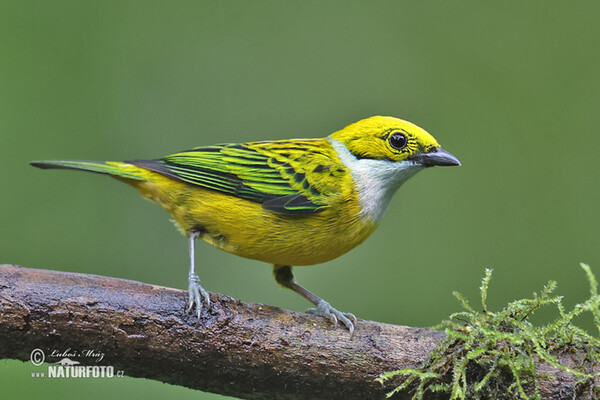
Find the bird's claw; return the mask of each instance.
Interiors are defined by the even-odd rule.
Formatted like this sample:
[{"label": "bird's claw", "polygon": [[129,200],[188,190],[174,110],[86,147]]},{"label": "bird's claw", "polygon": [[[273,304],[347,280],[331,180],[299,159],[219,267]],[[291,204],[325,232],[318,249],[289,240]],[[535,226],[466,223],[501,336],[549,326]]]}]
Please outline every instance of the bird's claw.
[{"label": "bird's claw", "polygon": [[187,311],[188,314],[191,313],[194,308],[194,303],[195,305],[196,315],[199,320],[202,308],[202,300],[203,298],[207,308],[210,308],[210,300],[209,293],[200,285],[200,281],[199,277],[195,274],[189,274],[189,285],[188,289],[189,299]]},{"label": "bird's claw", "polygon": [[354,331],[354,325],[356,324],[357,320],[354,314],[341,312],[332,307],[328,302],[322,300],[318,303],[316,308],[311,308],[306,310],[307,313],[314,315],[322,316],[327,318],[333,323],[331,324],[337,325],[338,321],[342,323],[350,332],[351,336],[353,335]]}]

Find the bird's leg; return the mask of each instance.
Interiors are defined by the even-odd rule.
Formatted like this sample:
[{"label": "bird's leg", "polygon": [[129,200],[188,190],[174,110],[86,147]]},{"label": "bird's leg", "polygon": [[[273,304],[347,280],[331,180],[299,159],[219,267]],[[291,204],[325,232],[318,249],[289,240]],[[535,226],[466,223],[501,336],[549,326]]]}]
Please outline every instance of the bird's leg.
[{"label": "bird's leg", "polygon": [[340,312],[334,308],[327,302],[318,296],[296,283],[291,266],[274,265],[273,269],[274,277],[279,284],[296,292],[308,300],[316,306],[316,308],[310,308],[305,312],[315,315],[323,316],[329,318],[333,324],[337,324],[338,319],[349,331],[352,336],[354,329],[354,325],[357,320],[353,314]]},{"label": "bird's leg", "polygon": [[206,304],[206,308],[210,307],[210,299],[209,294],[200,284],[200,280],[198,276],[195,272],[195,239],[201,234],[197,232],[192,232],[189,236],[189,246],[190,266],[188,282],[189,303],[188,304],[187,313],[190,313],[193,309],[194,303],[196,306],[196,315],[199,320],[202,307],[202,296]]}]

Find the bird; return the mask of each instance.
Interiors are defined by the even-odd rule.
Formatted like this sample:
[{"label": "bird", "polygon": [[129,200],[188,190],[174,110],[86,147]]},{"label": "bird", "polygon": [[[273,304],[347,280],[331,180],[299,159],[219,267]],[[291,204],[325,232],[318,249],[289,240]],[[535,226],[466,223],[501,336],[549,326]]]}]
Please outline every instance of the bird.
[{"label": "bird", "polygon": [[236,255],[273,264],[273,273],[277,283],[300,294],[316,307],[306,310],[311,314],[326,317],[336,326],[340,321],[353,335],[357,319],[352,313],[340,312],[323,299],[296,282],[292,268],[323,263],[341,256],[363,242],[375,230],[399,187],[418,172],[434,166],[461,166],[459,160],[441,147],[433,136],[415,124],[395,117],[373,116],[351,124],[325,137],[230,143],[198,147],[156,159],[138,159],[120,162],[110,161],[48,160],[31,162],[32,166],[44,169],[73,169],[109,175],[136,188],[142,196],[162,206],[172,217],[177,227],[189,240],[189,264],[187,313],[195,312],[199,322],[202,309],[211,306],[209,294],[202,286],[195,265],[195,240],[201,239],[217,248]]}]

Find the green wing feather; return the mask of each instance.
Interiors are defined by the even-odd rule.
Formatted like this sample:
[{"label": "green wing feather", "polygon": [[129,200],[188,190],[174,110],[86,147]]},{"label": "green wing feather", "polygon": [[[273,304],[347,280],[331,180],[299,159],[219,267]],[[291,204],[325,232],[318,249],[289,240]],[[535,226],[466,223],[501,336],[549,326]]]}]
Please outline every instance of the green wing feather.
[{"label": "green wing feather", "polygon": [[262,204],[263,208],[276,212],[287,214],[308,214],[321,211],[330,203],[326,200],[340,190],[335,181],[328,179],[329,184],[323,184],[324,173],[330,178],[334,178],[330,171],[335,170],[338,174],[348,172],[331,157],[335,157],[327,139],[299,139],[284,141],[256,142],[237,144],[226,144],[196,148],[164,157],[157,160],[136,160],[128,162],[180,181],[206,188]]}]

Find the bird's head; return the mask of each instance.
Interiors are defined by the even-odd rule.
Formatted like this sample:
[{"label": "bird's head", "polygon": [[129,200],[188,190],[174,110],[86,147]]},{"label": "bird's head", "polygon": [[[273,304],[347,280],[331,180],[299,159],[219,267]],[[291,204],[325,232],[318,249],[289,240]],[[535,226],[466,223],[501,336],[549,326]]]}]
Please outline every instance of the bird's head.
[{"label": "bird's head", "polygon": [[329,140],[341,161],[352,173],[354,184],[362,204],[361,214],[374,221],[379,220],[387,208],[394,193],[408,179],[424,168],[435,166],[457,166],[461,164],[456,157],[442,149],[436,139],[423,129],[409,122],[392,117],[374,116],[354,123],[329,136]]},{"label": "bird's head", "polygon": [[423,167],[440,166],[460,166],[458,159],[441,148],[436,139],[423,129],[414,124],[397,118],[384,116],[374,116],[356,122],[333,134],[330,137],[344,145],[352,155],[358,159],[383,160],[397,162],[403,161]]}]

